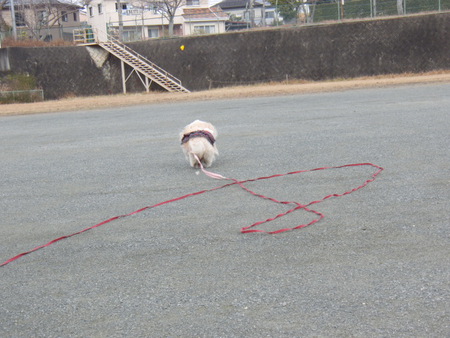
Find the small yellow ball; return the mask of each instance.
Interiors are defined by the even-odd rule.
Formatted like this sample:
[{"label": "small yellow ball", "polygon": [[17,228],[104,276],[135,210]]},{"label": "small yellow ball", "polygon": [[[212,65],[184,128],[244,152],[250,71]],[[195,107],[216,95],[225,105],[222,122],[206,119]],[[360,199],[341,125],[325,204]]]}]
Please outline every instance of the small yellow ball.
[{"label": "small yellow ball", "polygon": [[185,47],[184,45],[181,45],[180,48],[181,51],[184,51]]}]

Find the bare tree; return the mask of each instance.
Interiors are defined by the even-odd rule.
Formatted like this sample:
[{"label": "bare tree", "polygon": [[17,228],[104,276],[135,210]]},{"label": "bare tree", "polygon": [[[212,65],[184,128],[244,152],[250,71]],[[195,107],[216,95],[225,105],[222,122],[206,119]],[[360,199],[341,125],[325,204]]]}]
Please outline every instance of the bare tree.
[{"label": "bare tree", "polygon": [[168,31],[169,36],[174,36],[174,20],[177,10],[182,6],[186,4],[186,0],[151,0],[147,2],[151,7],[155,8],[159,13],[169,21],[169,33]]},{"label": "bare tree", "polygon": [[[298,23],[300,18],[302,22],[313,22],[314,18],[315,5],[317,0],[311,0],[308,5],[304,0],[278,0],[278,10],[281,15],[285,21],[289,21],[295,19],[295,22]],[[311,11],[308,9],[312,7],[312,10]],[[311,3],[311,7],[308,7]]]},{"label": "bare tree", "polygon": [[[73,13],[78,13],[78,12],[82,5],[78,3],[64,3],[57,0],[15,0],[15,6],[16,26],[21,27],[23,31],[27,32],[28,37],[34,39],[45,39],[45,37],[50,35],[50,29],[56,27],[60,27],[62,18]],[[0,20],[0,25],[5,21],[3,17]],[[3,0],[0,4],[1,8],[5,5]],[[87,4],[91,0],[85,0]]]},{"label": "bare tree", "polygon": [[310,13],[308,21],[310,23],[314,22],[315,12],[316,12],[317,0],[312,0],[312,10],[311,8]]},{"label": "bare tree", "polygon": [[5,21],[3,17],[3,12],[5,5],[8,0],[3,0],[1,1],[0,2],[0,30],[6,30],[8,27],[9,26]]},{"label": "bare tree", "polygon": [[[145,35],[145,12],[149,10],[149,8],[148,1],[144,0],[137,0],[132,2],[131,3],[133,7],[133,8],[138,9],[140,15],[141,25],[141,38],[144,39]],[[136,21],[137,23],[137,18]]]}]

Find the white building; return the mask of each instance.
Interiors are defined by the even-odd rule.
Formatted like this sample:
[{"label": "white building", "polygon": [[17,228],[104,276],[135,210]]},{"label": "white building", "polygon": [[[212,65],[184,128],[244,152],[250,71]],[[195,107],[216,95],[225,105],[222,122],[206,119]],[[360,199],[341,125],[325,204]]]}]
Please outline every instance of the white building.
[{"label": "white building", "polygon": [[[156,2],[134,0],[122,1],[120,3],[123,28],[123,41],[131,41],[168,36],[169,28],[169,21],[161,13]],[[225,32],[225,23],[228,19],[228,15],[224,13],[220,7],[209,7],[209,2],[214,3],[209,0],[186,0],[184,4],[177,9],[174,19],[174,35],[179,36],[197,34],[212,34]],[[94,0],[87,6],[87,23],[97,32],[98,36],[101,40],[106,37],[106,31],[110,34],[117,34],[119,29],[119,18],[117,0]]]},{"label": "white building", "polygon": [[279,16],[276,10],[276,7],[266,0],[224,0],[217,4],[223,11],[230,15],[230,20],[235,23],[244,22],[242,23],[247,23],[247,28],[259,26],[261,27],[274,25],[277,20],[283,20]]},{"label": "white building", "polygon": [[11,11],[11,2],[8,0],[0,7],[0,15],[6,25],[12,27],[14,23],[16,27],[17,38],[27,38],[47,41],[58,40],[72,40],[73,30],[79,28],[80,24],[83,19],[80,15],[80,6],[58,0],[44,1],[46,0],[25,0],[13,1],[14,7],[14,21],[12,20]]}]

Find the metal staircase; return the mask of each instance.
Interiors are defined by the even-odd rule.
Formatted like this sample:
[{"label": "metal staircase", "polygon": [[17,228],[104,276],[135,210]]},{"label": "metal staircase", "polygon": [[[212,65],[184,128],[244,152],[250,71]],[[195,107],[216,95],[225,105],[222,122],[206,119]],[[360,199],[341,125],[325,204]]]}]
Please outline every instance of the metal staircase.
[{"label": "metal staircase", "polygon": [[[77,32],[78,36],[88,36],[91,41],[84,41],[76,40],[76,42],[80,42],[84,44],[97,44],[107,51],[121,60],[122,68],[122,73],[124,93],[126,92],[126,82],[135,71],[148,92],[150,86],[153,81],[165,89],[170,92],[178,92],[187,93],[191,92],[187,88],[183,87],[180,80],[144,57],[118,40],[108,35],[105,42],[94,41],[91,28],[90,30],[91,34],[81,34]],[[128,64],[132,69],[131,73],[126,77],[124,63]]]}]

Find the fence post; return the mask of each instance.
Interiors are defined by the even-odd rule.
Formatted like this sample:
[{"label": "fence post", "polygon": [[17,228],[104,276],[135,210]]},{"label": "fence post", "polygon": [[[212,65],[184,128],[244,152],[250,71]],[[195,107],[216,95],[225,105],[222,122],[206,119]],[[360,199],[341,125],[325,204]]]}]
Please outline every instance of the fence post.
[{"label": "fence post", "polygon": [[126,94],[126,80],[125,69],[125,65],[123,60],[121,60],[121,68],[122,78],[123,94]]}]

